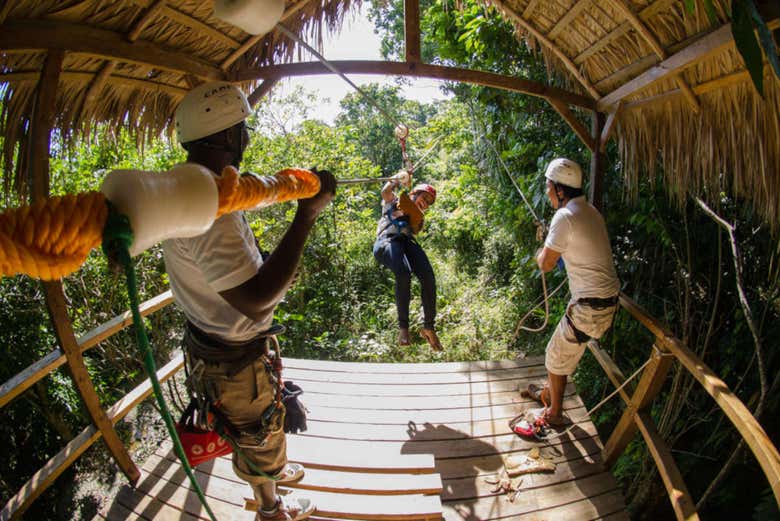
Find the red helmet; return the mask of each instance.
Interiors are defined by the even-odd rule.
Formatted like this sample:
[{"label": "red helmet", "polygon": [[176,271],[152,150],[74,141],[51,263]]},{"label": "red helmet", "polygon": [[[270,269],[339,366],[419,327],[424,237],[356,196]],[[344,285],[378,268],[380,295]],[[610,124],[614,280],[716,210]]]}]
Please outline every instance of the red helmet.
[{"label": "red helmet", "polygon": [[423,183],[417,185],[411,190],[411,194],[413,195],[420,192],[426,192],[433,197],[433,202],[435,202],[437,192],[436,192],[435,188],[428,184]]}]

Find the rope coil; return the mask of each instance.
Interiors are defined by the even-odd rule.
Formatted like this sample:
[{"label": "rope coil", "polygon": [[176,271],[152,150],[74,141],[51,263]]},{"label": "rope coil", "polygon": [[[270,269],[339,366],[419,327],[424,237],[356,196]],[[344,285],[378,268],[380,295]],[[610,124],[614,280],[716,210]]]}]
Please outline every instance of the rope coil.
[{"label": "rope coil", "polygon": [[[46,198],[33,204],[7,210],[0,215],[0,277],[24,274],[45,281],[59,279],[76,271],[85,261],[91,250],[101,244],[107,224],[109,202],[101,192],[92,191],[83,193]],[[313,197],[320,189],[319,177],[311,171],[300,169],[285,169],[272,176],[240,176],[235,168],[228,166],[216,180],[218,192],[218,209],[216,217],[239,210],[245,210],[292,200]]]}]

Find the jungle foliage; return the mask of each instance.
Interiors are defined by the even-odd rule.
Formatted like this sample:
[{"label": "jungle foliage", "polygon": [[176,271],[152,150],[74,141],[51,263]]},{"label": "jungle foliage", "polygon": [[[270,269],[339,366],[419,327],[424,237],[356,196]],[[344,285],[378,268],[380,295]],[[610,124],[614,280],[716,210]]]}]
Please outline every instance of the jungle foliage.
[{"label": "jungle foliage", "polygon": [[[432,260],[438,282],[438,327],[446,351],[436,355],[418,338],[410,348],[397,347],[392,277],[370,255],[379,211],[379,185],[345,187],[321,216],[307,244],[298,281],[278,308],[275,319],[289,327],[282,341],[288,356],[324,359],[409,362],[500,359],[542,353],[552,326],[542,334],[514,334],[518,319],[534,307],[542,292],[533,256],[538,246],[534,219],[508,176],[513,178],[539,216],[548,222],[552,213],[544,198],[541,172],[552,157],[567,156],[587,167],[590,154],[544,100],[480,87],[451,84],[454,100],[425,104],[404,99],[397,88],[367,87],[372,96],[411,128],[408,146],[413,160],[436,146],[414,179],[435,184],[440,196],[430,211],[420,240]],[[761,347],[761,363],[738,293],[729,236],[692,201],[681,211],[669,204],[659,181],[647,178],[636,205],[627,204],[615,149],[608,150],[604,209],[623,290],[665,323],[721,376],[752,410],[761,407],[761,420],[771,437],[777,437],[778,337],[780,333],[780,245],[744,203],[723,194],[717,213],[735,225],[740,272]],[[334,126],[311,118],[317,94],[299,90],[286,97],[265,99],[249,122],[255,131],[242,168],[264,175],[288,166],[328,168],[339,178],[391,175],[401,166],[401,152],[390,122],[356,93],[345,98]],[[26,480],[89,422],[68,375],[61,368],[0,410],[0,436],[7,450],[0,452],[0,498],[4,503]],[[515,41],[512,28],[477,1],[421,1],[423,59],[548,81],[545,64]],[[740,441],[733,428],[691,377],[676,365],[651,413],[672,449],[694,498],[700,498]],[[97,188],[107,170],[119,167],[163,171],[184,159],[182,149],[164,137],[139,151],[132,135],[110,140],[98,129],[93,139],[67,148],[55,146],[52,161],[52,192],[63,193]],[[0,281],[0,345],[4,351],[0,377],[4,382],[51,350],[55,343],[39,284],[23,276]],[[82,483],[121,484],[99,443],[34,504],[26,516],[30,519],[92,518],[101,494]],[[82,270],[64,280],[71,316],[77,336],[127,309],[123,279],[110,272],[103,257],[95,252]],[[773,519],[777,514],[774,499],[752,454],[743,452],[701,508],[704,519]],[[104,405],[108,407],[144,378],[141,360],[129,330],[86,352],[86,363]],[[671,516],[668,500],[644,444],[637,438],[615,467],[635,519],[665,519]],[[639,324],[621,312],[602,345],[628,375],[650,356],[652,340]],[[183,318],[174,305],[146,320],[159,363],[164,363],[178,346]],[[247,215],[263,250],[274,249],[296,208],[291,202]],[[371,16],[383,39],[387,58],[401,55],[403,1],[374,4]],[[574,379],[587,406],[592,406],[613,390],[596,361],[587,353]],[[159,247],[137,258],[141,298],[150,298],[166,289],[167,280]],[[117,425],[121,436],[134,450],[160,420],[148,402],[131,418]],[[615,399],[593,415],[603,436],[608,436],[623,411]],[[551,324],[562,315],[567,299],[565,291],[551,299]],[[413,285],[412,330],[421,327],[419,289]],[[547,277],[551,288],[566,276],[557,270]],[[538,309],[530,321],[541,323]],[[589,114],[578,114],[587,126]],[[510,170],[504,171],[496,152]]]}]

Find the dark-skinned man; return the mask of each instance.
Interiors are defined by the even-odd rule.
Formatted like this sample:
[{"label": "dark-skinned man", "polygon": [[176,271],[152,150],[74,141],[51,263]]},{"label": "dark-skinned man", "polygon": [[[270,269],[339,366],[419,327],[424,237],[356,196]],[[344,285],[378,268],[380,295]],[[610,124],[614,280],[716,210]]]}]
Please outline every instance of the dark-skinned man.
[{"label": "dark-skinned man", "polygon": [[[271,407],[276,391],[268,336],[275,308],[292,282],[307,238],[318,216],[331,200],[335,191],[335,180],[329,172],[319,172],[321,190],[315,197],[299,201],[295,217],[275,250],[263,261],[250,228],[242,213],[236,212],[218,218],[209,231],[197,237],[166,240],[163,244],[164,257],[173,295],[187,318],[183,344],[190,373],[235,431],[240,450],[233,453],[233,468],[237,475],[251,485],[260,507],[256,517],[257,521],[286,521],[306,519],[314,509],[312,502],[302,497],[286,496],[283,500],[276,492],[276,478],[281,483],[301,479],[303,466],[287,463],[285,434],[281,428],[284,407]],[[183,98],[176,111],[176,129],[179,140],[188,153],[187,162],[201,165],[217,176],[227,167],[238,167],[250,138],[245,122],[251,111],[247,98],[236,86],[221,81],[197,86]]]},{"label": "dark-skinned man", "polygon": [[548,372],[548,383],[543,389],[531,384],[524,393],[547,405],[544,416],[551,426],[563,425],[563,396],[568,376],[574,372],[589,340],[600,338],[611,326],[617,304],[620,285],[615,269],[605,222],[598,210],[585,199],[582,190],[582,173],[578,164],[568,159],[558,158],[549,163],[545,173],[546,194],[555,212],[544,246],[537,255],[537,263],[542,272],[550,272],[563,257],[568,278],[571,298],[566,311],[549,341],[546,350],[545,365]]}]

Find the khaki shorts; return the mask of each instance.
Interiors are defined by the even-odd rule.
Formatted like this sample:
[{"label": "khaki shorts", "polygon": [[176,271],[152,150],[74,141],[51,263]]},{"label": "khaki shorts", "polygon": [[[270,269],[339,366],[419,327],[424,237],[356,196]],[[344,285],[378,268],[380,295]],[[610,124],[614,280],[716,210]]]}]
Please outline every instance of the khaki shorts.
[{"label": "khaki shorts", "polygon": [[[573,373],[586,348],[586,343],[578,342],[569,321],[564,315],[561,319],[546,348],[545,365],[547,370],[554,375],[567,376]],[[600,338],[611,326],[617,305],[599,309],[595,309],[590,306],[571,300],[568,306],[566,313],[578,330],[595,339]]]},{"label": "khaki shorts", "polygon": [[277,411],[279,428],[269,434],[265,441],[244,433],[259,432],[262,414],[274,399],[275,390],[262,360],[257,360],[232,377],[227,377],[228,364],[205,364],[202,380],[215,402],[219,401],[220,409],[235,428],[243,433],[237,441],[243,453],[243,457],[233,452],[233,467],[237,476],[254,486],[260,485],[270,480],[253,472],[244,459],[248,459],[261,471],[270,475],[279,475],[287,462],[286,447],[286,438],[282,428],[283,424],[283,405],[279,405],[282,409]]}]

